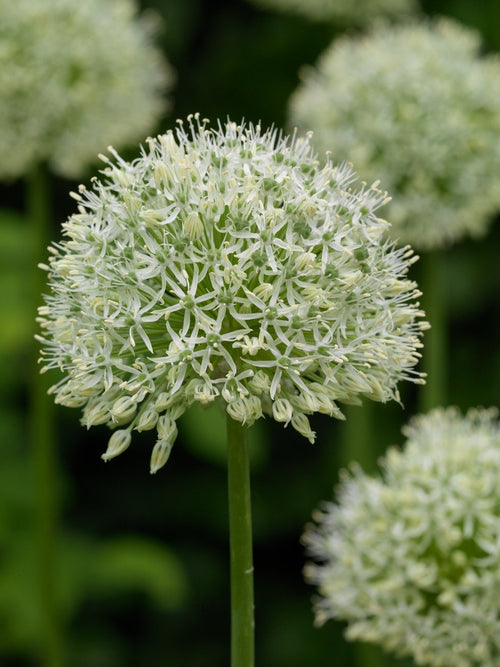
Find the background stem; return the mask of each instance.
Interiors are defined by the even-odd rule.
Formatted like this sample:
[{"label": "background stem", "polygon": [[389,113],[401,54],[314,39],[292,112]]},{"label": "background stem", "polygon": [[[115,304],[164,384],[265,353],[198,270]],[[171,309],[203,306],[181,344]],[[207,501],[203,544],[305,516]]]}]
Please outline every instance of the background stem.
[{"label": "background stem", "polygon": [[[378,454],[375,438],[375,430],[377,426],[374,413],[374,403],[366,398],[361,406],[353,405],[342,406],[342,409],[346,417],[346,422],[340,422],[340,467],[344,468],[354,461],[360,464],[364,471],[368,474],[372,474],[376,471]],[[386,667],[388,662],[378,647],[356,641],[351,648],[356,667]]]},{"label": "background stem", "polygon": [[[61,667],[63,663],[61,646],[60,621],[57,607],[56,584],[56,561],[57,503],[56,488],[57,484],[55,435],[53,402],[47,394],[47,390],[50,384],[46,375],[40,375],[38,365],[35,358],[32,364],[29,390],[29,418],[30,438],[35,474],[37,517],[37,546],[42,644],[41,664],[45,667]],[[46,260],[47,249],[50,233],[50,212],[49,177],[43,165],[37,165],[26,178],[26,204],[32,232],[34,252],[33,299],[34,311],[41,303],[41,297],[45,284],[45,274],[38,267],[38,263]]]},{"label": "background stem", "polygon": [[252,529],[251,511],[250,476],[247,441],[247,429],[227,415],[228,473],[231,585],[231,667],[254,667],[254,603],[253,580]]},{"label": "background stem", "polygon": [[340,467],[347,467],[352,460],[358,462],[367,473],[371,473],[376,469],[377,456],[376,445],[374,437],[374,424],[373,413],[374,411],[372,401],[365,399],[361,406],[353,405],[342,406],[342,409],[346,417],[345,421],[339,423],[340,435]]},{"label": "background stem", "polygon": [[422,370],[427,373],[426,384],[422,386],[419,395],[419,412],[424,413],[432,409],[446,404],[447,350],[447,322],[443,294],[443,274],[442,269],[443,254],[434,250],[422,254],[419,264],[420,274],[419,287],[422,292],[422,306],[426,313],[426,318],[432,328],[424,334],[424,347],[422,353]]}]

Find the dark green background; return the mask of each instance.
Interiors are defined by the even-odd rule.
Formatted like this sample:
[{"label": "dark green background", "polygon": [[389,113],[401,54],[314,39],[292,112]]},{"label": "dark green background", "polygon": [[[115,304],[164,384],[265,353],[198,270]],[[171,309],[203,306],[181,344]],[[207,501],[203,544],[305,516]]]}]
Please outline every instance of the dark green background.
[{"label": "dark green background", "polygon": [[[100,458],[109,434],[105,427],[83,430],[77,410],[57,409],[59,444],[59,496],[61,504],[59,570],[68,667],[223,667],[229,664],[229,590],[227,516],[223,418],[215,411],[183,417],[178,439],[167,467],[153,477],[147,472],[153,434],[138,435],[125,455],[105,465]],[[345,425],[326,418],[312,418],[319,437],[315,445],[270,420],[257,424],[252,437],[257,651],[257,667],[306,667],[409,664],[372,653],[363,657],[363,651],[344,642],[341,625],[331,622],[320,629],[313,628],[310,599],[314,591],[301,580],[304,555],[298,539],[317,502],[330,497],[339,469],[351,456],[342,447]],[[258,9],[244,1],[176,0],[144,0],[141,5],[154,9],[165,18],[161,42],[178,75],[172,110],[157,130],[169,128],[175,119],[197,111],[213,120],[227,118],[285,126],[287,100],[297,84],[300,66],[314,61],[340,29]],[[35,579],[36,547],[32,535],[36,507],[26,424],[26,385],[33,368],[32,321],[28,284],[31,268],[29,225],[23,216],[23,183],[15,183],[1,186],[2,207],[11,210],[0,227],[1,389],[0,425],[0,665],[26,667],[38,664],[40,634]],[[460,243],[443,254],[443,276],[448,302],[450,332],[448,402],[464,408],[499,404],[500,339],[500,229],[497,223],[484,241]],[[500,50],[500,5],[497,1],[445,0],[423,3],[424,13],[451,15],[482,32],[487,50]],[[377,456],[390,444],[402,443],[400,428],[416,410],[416,388],[402,386],[405,408],[390,404],[373,406],[371,444]],[[77,185],[63,180],[53,180],[54,238],[59,234],[60,224],[75,208],[67,193]]]}]

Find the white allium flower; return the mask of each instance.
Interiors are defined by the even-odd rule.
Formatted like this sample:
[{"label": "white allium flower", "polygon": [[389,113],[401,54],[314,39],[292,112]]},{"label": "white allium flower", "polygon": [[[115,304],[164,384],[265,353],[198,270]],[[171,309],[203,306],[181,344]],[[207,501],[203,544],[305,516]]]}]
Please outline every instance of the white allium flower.
[{"label": "white allium flower", "polygon": [[313,20],[338,22],[345,24],[366,24],[376,18],[398,16],[408,14],[417,9],[417,0],[252,0],[253,4],[268,8],[300,15]]},{"label": "white allium flower", "polygon": [[0,178],[13,178],[23,175],[35,162],[46,161],[54,171],[66,177],[80,176],[99,152],[111,142],[117,145],[139,141],[153,128],[165,109],[164,91],[173,82],[173,73],[161,54],[152,44],[152,35],[155,27],[149,16],[137,18],[135,5],[132,0],[16,0],[2,2],[0,16]]},{"label": "white allium flower", "polygon": [[315,147],[331,151],[337,160],[347,159],[353,163],[360,176],[369,182],[376,176],[394,197],[386,212],[393,226],[391,233],[401,241],[420,249],[443,246],[466,235],[477,236],[485,232],[492,215],[500,206],[498,175],[500,171],[500,61],[498,56],[479,56],[480,40],[477,33],[450,20],[440,20],[427,23],[380,27],[367,36],[337,39],[321,57],[316,68],[304,71],[302,83],[290,100],[290,119],[301,128],[313,130]]},{"label": "white allium flower", "polygon": [[400,655],[411,655],[417,664],[438,667],[497,667],[500,663],[500,427],[497,410],[473,409],[463,416],[454,408],[436,410],[413,419],[403,432],[408,439],[404,449],[390,449],[383,460],[381,477],[369,477],[355,466],[342,479],[337,496],[337,504],[325,504],[315,515],[316,525],[308,527],[303,540],[318,564],[308,564],[305,571],[309,583],[317,584],[322,597],[316,603],[316,621],[321,624],[330,617],[347,621],[346,638],[380,644],[385,649]]},{"label": "white allium flower", "polygon": [[[306,415],[319,412],[343,418],[336,402],[359,402],[359,395],[380,401],[398,398],[397,383],[403,379],[422,381],[415,370],[422,324],[416,285],[405,277],[415,258],[410,248],[397,249],[384,235],[388,224],[374,214],[386,197],[374,186],[354,185],[355,178],[349,166],[320,165],[306,138],[283,138],[275,129],[262,132],[259,126],[240,126],[230,121],[211,130],[198,116],[189,117],[187,131],[180,120],[176,130],[148,141],[139,158],[128,164],[111,148],[112,160],[102,156],[108,164],[91,190],[80,187],[78,211],[64,224],[64,240],[50,247],[49,295],[40,311],[44,365],[61,369],[65,376],[53,388],[57,403],[82,408],[85,426],[104,423],[124,431],[157,429],[160,441],[174,442],[176,420],[194,401],[206,405],[220,399],[233,419],[249,425],[265,413],[293,427],[311,441],[315,440]],[[131,441],[124,432],[112,441],[106,459],[121,451]],[[156,461],[165,462],[164,449]]]}]

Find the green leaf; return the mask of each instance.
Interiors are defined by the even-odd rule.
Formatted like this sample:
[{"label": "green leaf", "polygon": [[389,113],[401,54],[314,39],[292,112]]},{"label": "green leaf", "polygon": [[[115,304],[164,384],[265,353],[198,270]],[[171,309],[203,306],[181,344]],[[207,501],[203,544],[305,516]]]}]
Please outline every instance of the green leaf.
[{"label": "green leaf", "polygon": [[135,536],[126,536],[106,541],[96,547],[92,556],[92,567],[89,585],[94,593],[97,589],[100,595],[104,595],[127,592],[132,590],[146,593],[160,608],[173,609],[180,607],[186,597],[188,586],[186,574],[178,557],[168,548],[151,540]]},{"label": "green leaf", "polygon": [[32,293],[33,261],[33,251],[30,232],[26,219],[20,215],[12,211],[0,209],[0,297],[2,325],[0,329],[0,349],[2,355],[8,355],[23,349],[31,339],[34,331],[34,320],[35,316]]}]

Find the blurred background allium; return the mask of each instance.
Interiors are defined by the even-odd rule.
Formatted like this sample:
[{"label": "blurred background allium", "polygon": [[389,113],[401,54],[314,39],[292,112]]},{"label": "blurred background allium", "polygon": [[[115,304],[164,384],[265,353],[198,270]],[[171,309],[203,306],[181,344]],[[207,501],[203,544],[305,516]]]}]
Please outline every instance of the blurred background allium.
[{"label": "blurred background allium", "polygon": [[283,137],[276,131],[232,122],[211,126],[196,115],[156,139],[149,140],[140,157],[129,164],[114,153],[93,189],[80,188],[78,211],[63,226],[64,241],[51,248],[47,302],[40,310],[43,369],[59,368],[64,376],[51,389],[57,403],[83,409],[82,423],[88,427],[104,423],[114,429],[104,459],[111,459],[129,447],[132,431],[156,430],[158,438],[151,457],[151,473],[165,464],[177,435],[176,421],[195,402],[208,406],[220,398],[230,418],[249,426],[266,413],[315,442],[307,415],[318,412],[343,419],[337,402],[360,403],[360,396],[379,401],[399,400],[398,381],[405,379],[421,382],[414,368],[418,360],[423,323],[416,284],[405,277],[414,259],[411,248],[398,248],[386,240],[387,223],[375,214],[386,198],[377,188],[360,186],[348,165],[335,166],[315,155],[306,136]]},{"label": "blurred background allium", "polygon": [[500,59],[494,54],[482,55],[480,33],[448,19],[393,26],[378,27],[367,36],[345,37],[334,41],[321,56],[316,67],[303,70],[302,82],[290,101],[290,122],[314,133],[313,142],[318,149],[331,151],[336,160],[350,160],[364,179],[371,181],[378,178],[393,198],[384,213],[392,221],[392,236],[419,249],[442,247],[465,236],[478,236],[485,233],[500,205],[498,177],[500,170]]},{"label": "blurred background allium", "polygon": [[[225,421],[221,410],[205,409],[197,402],[177,421],[179,434],[170,471],[150,476],[151,433],[134,432],[134,446],[107,466],[100,459],[110,435],[106,424],[82,429],[76,411],[56,406],[58,467],[53,486],[60,504],[57,549],[58,604],[69,667],[122,667],[126,665],[181,665],[203,667],[228,664],[228,568]],[[33,153],[40,122],[32,119],[25,129],[5,125],[8,119],[26,119],[28,109],[43,121],[49,102],[60,108],[73,104],[71,77],[67,77],[60,98],[52,96],[62,59],[76,40],[72,27],[77,15],[92,7],[92,17],[117,10],[121,3],[105,1],[71,4],[70,14],[48,45],[53,51],[52,77],[39,73],[38,58],[17,80],[23,36],[0,46],[0,96],[27,81],[45,95],[37,106],[25,98],[0,104],[0,140],[2,172],[0,222],[0,393],[0,664],[4,667],[39,667],[47,622],[39,607],[38,545],[34,537],[40,511],[32,465],[33,448],[27,425],[27,386],[35,369],[33,274],[35,237],[31,216],[26,214],[24,170],[33,167],[32,160],[49,160],[52,155]],[[414,414],[421,388],[407,381],[400,385],[402,404],[365,401],[363,406],[347,406],[353,418],[343,421],[318,413],[308,417],[318,442],[311,447],[297,431],[269,418],[258,419],[249,431],[252,472],[256,617],[258,631],[257,664],[262,667],[323,667],[335,660],[336,667],[410,666],[414,660],[384,656],[375,646],[365,658],[362,643],[344,641],[342,621],[332,621],[314,629],[310,598],[313,589],[302,580],[304,553],[298,538],[318,500],[329,496],[339,468],[357,456],[342,446],[348,424],[356,425],[370,408],[370,450],[357,459],[368,473],[390,442],[398,442],[401,426]],[[97,154],[112,144],[128,163],[138,156],[138,144],[173,127],[175,120],[198,110],[202,117],[239,120],[286,129],[290,97],[300,84],[299,71],[315,64],[331,43],[347,34],[341,21],[312,21],[304,16],[262,8],[243,0],[137,0],[136,19],[159,16],[159,28],[153,27],[155,52],[145,65],[166,58],[176,75],[175,84],[167,73],[167,108],[153,117],[150,126],[121,141],[104,135],[88,153],[75,174],[92,191],[91,176],[104,180]],[[492,223],[487,237],[451,244],[441,265],[448,322],[448,402],[464,410],[471,405],[494,405],[499,403],[500,349],[499,271],[500,225]],[[497,3],[472,0],[422,0],[420,9],[428,21],[443,13],[480,36],[488,59],[500,50],[500,10]],[[61,237],[61,224],[75,212],[75,201],[67,195],[79,186],[62,164],[51,180],[52,204],[48,233],[54,243]],[[78,43],[82,58],[91,63],[95,51],[127,64],[127,72],[135,75],[134,39],[108,50],[126,31],[100,17],[105,30],[97,45]],[[23,2],[0,2],[0,34],[21,5],[27,18],[26,36],[43,31],[41,21],[30,23],[33,11],[48,12],[60,2]],[[139,95],[121,105],[112,125],[121,126],[140,110],[145,97]],[[69,138],[67,120],[50,127],[52,145]],[[423,287],[419,271],[426,260],[422,259],[410,268],[408,278]],[[394,206],[398,195],[382,180],[380,189],[389,191]],[[63,159],[76,169],[69,146]],[[57,382],[60,377],[52,370],[41,377]],[[356,76],[354,64],[346,69],[345,78]],[[499,93],[496,82],[484,98]],[[389,219],[388,207],[375,213]],[[39,271],[37,281],[46,282],[46,273]],[[71,34],[67,48],[58,45]],[[358,174],[361,167],[348,155]],[[73,118],[82,123],[78,107]],[[332,162],[340,162],[333,148]],[[439,113],[454,116],[447,108]]]},{"label": "blurred background allium", "polygon": [[34,163],[47,162],[53,171],[69,178],[81,177],[91,165],[96,165],[96,154],[111,144],[117,146],[130,145],[142,140],[165,112],[167,101],[165,95],[172,87],[174,79],[173,71],[162,51],[153,43],[158,21],[152,12],[138,16],[138,8],[132,0],[87,0],[81,3],[70,0],[19,0],[15,2],[1,2],[0,18],[0,179],[15,178],[25,173]]},{"label": "blurred background allium", "polygon": [[309,583],[318,585],[321,596],[315,605],[316,621],[321,624],[330,618],[347,620],[347,639],[377,643],[397,655],[412,655],[418,665],[466,667],[474,665],[489,667],[497,666],[500,653],[500,429],[497,410],[472,409],[463,417],[456,408],[440,409],[412,419],[403,432],[407,439],[402,449],[391,448],[381,462],[381,477],[369,477],[356,465],[342,476],[335,503],[325,503],[314,515],[316,524],[310,525],[303,538],[309,554],[318,562],[306,565],[305,575]]}]

